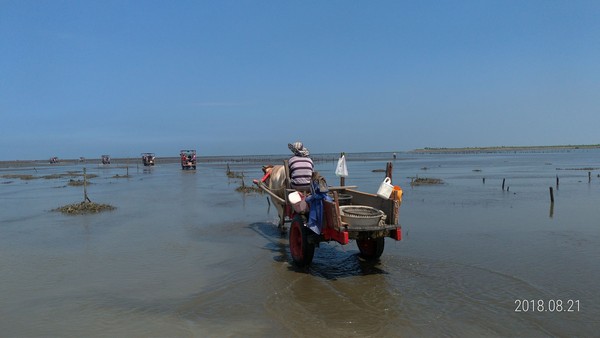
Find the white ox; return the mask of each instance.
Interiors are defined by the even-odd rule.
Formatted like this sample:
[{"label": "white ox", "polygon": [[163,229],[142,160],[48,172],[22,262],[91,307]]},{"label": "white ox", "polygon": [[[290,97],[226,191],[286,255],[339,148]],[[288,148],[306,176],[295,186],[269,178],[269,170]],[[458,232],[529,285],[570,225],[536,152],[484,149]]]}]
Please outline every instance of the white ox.
[{"label": "white ox", "polygon": [[[275,194],[280,197],[284,200],[286,200],[285,194],[286,184],[286,173],[285,169],[283,165],[269,165],[261,167],[265,176],[270,173],[268,177],[264,182],[267,188]],[[274,202],[276,208],[278,212],[279,218],[279,227],[283,227],[285,222],[284,205],[279,204],[281,203]]]}]

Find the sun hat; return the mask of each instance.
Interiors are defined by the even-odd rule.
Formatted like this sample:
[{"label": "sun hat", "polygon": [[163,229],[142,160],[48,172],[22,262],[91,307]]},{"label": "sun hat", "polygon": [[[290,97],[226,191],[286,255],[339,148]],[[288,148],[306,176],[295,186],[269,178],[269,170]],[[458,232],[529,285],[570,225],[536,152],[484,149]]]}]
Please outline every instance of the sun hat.
[{"label": "sun hat", "polygon": [[305,157],[309,156],[309,150],[304,147],[302,142],[293,142],[295,143],[290,143],[289,142],[288,147],[295,155]]}]

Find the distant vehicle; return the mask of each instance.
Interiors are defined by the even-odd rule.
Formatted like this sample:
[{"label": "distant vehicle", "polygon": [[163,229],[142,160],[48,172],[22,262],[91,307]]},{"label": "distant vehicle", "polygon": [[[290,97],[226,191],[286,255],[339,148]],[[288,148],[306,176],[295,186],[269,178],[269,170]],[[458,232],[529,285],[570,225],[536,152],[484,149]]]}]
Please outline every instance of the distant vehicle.
[{"label": "distant vehicle", "polygon": [[52,164],[58,163],[59,159],[58,161],[58,157],[52,157],[51,159],[50,157],[49,163]]},{"label": "distant vehicle", "polygon": [[155,164],[155,154],[153,153],[142,153],[142,161],[145,167],[146,166],[154,166]]},{"label": "distant vehicle", "polygon": [[109,164],[111,163],[111,159],[109,155],[102,155],[101,160],[103,165],[104,164]]},{"label": "distant vehicle", "polygon": [[85,162],[86,158],[85,160],[85,157],[80,157],[79,160],[79,162]]},{"label": "distant vehicle", "polygon": [[182,170],[189,170],[191,169],[196,170],[196,150],[181,150],[180,153],[180,158],[181,162]]}]

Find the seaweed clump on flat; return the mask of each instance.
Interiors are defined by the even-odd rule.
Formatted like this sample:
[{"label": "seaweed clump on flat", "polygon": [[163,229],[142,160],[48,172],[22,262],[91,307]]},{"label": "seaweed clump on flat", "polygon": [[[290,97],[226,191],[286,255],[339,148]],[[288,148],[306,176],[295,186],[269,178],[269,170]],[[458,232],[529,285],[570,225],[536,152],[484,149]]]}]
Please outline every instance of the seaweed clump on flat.
[{"label": "seaweed clump on flat", "polygon": [[242,185],[244,186],[240,186],[235,189],[237,192],[246,193],[258,193],[262,194],[263,193],[262,189],[259,188],[255,186],[248,186]]},{"label": "seaweed clump on flat", "polygon": [[[88,196],[86,187],[88,183],[87,184],[86,167],[83,170],[83,182],[80,183],[83,187],[84,198],[83,202],[66,205],[52,210],[55,211],[59,211],[66,214],[73,215],[87,214],[94,213],[98,213],[104,211],[108,211],[116,209],[115,207],[107,204],[101,204],[92,202]],[[78,182],[74,185],[80,185],[79,181],[70,180],[72,182]]]},{"label": "seaweed clump on flat", "polygon": [[86,184],[88,185],[93,183],[88,182],[83,181],[85,180],[76,180],[70,179],[68,183],[69,186],[84,186],[82,185]]},{"label": "seaweed clump on flat", "polygon": [[13,179],[30,180],[37,179],[38,177],[28,174],[8,174],[0,176],[7,179]]},{"label": "seaweed clump on flat", "polygon": [[248,186],[245,184],[244,177],[245,177],[243,172],[236,172],[231,170],[229,166],[229,164],[227,164],[226,174],[228,178],[233,179],[239,179],[241,185],[234,190],[237,192],[244,193],[258,193],[262,194],[263,193],[262,189],[259,188],[253,185]]},{"label": "seaweed clump on flat", "polygon": [[131,176],[127,174],[125,175],[121,175],[117,174],[111,177],[114,178],[130,178]]},{"label": "seaweed clump on flat", "polygon": [[108,211],[116,209],[115,207],[107,204],[102,204],[86,201],[83,202],[70,204],[52,210],[55,211],[59,211],[66,214],[73,215],[87,214],[94,213],[98,213],[104,211]]},{"label": "seaweed clump on flat", "polygon": [[[69,178],[82,177],[85,175],[74,171],[68,171],[67,173],[63,173],[53,174],[42,176],[42,178],[47,179],[52,179]],[[99,175],[93,174],[86,174],[85,177],[87,179],[94,178],[98,176]]]},{"label": "seaweed clump on flat", "polygon": [[428,185],[439,185],[444,183],[442,179],[436,178],[422,178],[416,177],[418,178],[413,178],[411,181],[411,186]]}]

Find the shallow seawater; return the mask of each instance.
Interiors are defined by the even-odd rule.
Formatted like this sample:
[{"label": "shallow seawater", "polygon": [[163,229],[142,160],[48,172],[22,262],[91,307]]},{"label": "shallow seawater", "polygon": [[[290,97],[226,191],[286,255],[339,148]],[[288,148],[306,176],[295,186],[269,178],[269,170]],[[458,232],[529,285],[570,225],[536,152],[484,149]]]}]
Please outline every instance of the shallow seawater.
[{"label": "shallow seawater", "polygon": [[[26,336],[359,336],[409,337],[414,336],[596,336],[600,320],[600,151],[574,151],[570,152],[460,155],[425,155],[401,154],[394,162],[393,181],[405,190],[399,218],[403,231],[403,241],[387,239],[383,257],[375,263],[359,259],[356,244],[321,243],[310,268],[300,269],[292,265],[286,236],[276,228],[277,213],[264,195],[235,193],[241,180],[226,178],[226,163],[199,163],[197,171],[183,171],[175,164],[160,164],[150,169],[130,165],[129,178],[115,177],[127,173],[122,166],[87,165],[88,173],[96,174],[87,189],[91,201],[115,205],[117,210],[92,215],[72,216],[50,211],[58,206],[83,201],[83,188],[67,186],[69,178],[21,180],[1,177],[8,174],[30,174],[38,176],[82,170],[83,164],[0,169],[0,330],[5,337]],[[347,185],[356,185],[363,191],[375,193],[384,176],[380,171],[389,159],[349,154]],[[230,169],[244,174],[246,184],[261,176],[259,163],[230,162]],[[338,185],[333,162],[317,162],[316,167],[332,185]],[[444,185],[410,187],[412,176],[442,178]],[[550,204],[549,187],[553,187],[556,203]]]}]

